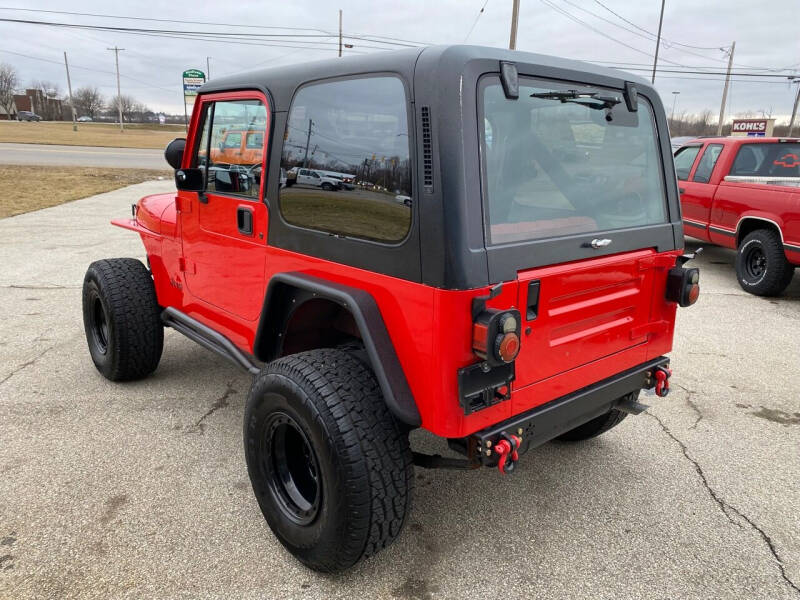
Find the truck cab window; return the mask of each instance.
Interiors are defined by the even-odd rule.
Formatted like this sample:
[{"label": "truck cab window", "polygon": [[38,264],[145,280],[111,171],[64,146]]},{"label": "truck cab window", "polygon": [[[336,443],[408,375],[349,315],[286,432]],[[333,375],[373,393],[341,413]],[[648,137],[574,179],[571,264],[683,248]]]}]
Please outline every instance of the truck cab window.
[{"label": "truck cab window", "polygon": [[723,147],[721,144],[709,144],[706,148],[699,162],[692,181],[699,183],[708,183],[715,165],[722,151]]},{"label": "truck cab window", "polygon": [[688,180],[691,169],[702,146],[690,146],[679,149],[674,158],[674,162],[677,176],[678,179],[684,181]]}]

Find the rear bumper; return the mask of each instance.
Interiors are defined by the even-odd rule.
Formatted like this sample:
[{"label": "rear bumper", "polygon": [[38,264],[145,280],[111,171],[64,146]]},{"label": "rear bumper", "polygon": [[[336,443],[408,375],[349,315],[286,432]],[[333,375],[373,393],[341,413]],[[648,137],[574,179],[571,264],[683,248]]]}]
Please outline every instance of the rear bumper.
[{"label": "rear bumper", "polygon": [[540,445],[613,409],[623,397],[642,388],[649,389],[654,387],[653,369],[659,366],[668,366],[669,358],[662,356],[636,366],[589,386],[515,416],[507,420],[479,431],[468,438],[467,443],[468,448],[480,450],[478,454],[483,465],[494,465],[497,459],[493,456],[486,457],[484,449],[495,445],[503,432],[521,436],[520,453]]}]

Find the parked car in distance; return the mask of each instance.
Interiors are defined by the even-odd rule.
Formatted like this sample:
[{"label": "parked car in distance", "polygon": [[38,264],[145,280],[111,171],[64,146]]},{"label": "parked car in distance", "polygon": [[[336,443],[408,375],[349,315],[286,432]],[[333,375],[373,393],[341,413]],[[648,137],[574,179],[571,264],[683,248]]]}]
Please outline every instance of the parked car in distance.
[{"label": "parked car in distance", "polygon": [[697,139],[697,136],[678,136],[670,138],[670,142],[673,152],[685,144],[692,140]]},{"label": "parked car in distance", "polygon": [[93,118],[89,116],[82,116],[77,118],[77,122],[92,122],[93,120]]},{"label": "parked car in distance", "polygon": [[[538,54],[462,45],[412,48],[266,69],[214,79],[199,89],[187,138],[172,141],[165,151],[178,190],[139,199],[132,216],[112,222],[140,235],[148,261],[124,258],[93,261],[83,281],[83,317],[89,354],[99,372],[111,381],[142,379],[158,368],[167,325],[253,375],[243,415],[243,451],[255,499],[278,541],[308,567],[326,572],[341,571],[388,546],[410,521],[415,468],[492,468],[504,475],[514,472],[524,453],[553,439],[575,442],[601,435],[648,407],[638,401],[641,390],[654,390],[653,401],[668,395],[676,310],[699,299],[699,269],[685,267],[679,200],[664,108],[654,86],[625,72]],[[265,176],[257,183],[247,165],[218,164],[199,153],[226,130],[263,122],[264,144],[251,164],[263,164]],[[510,486],[484,517],[507,522],[515,504],[536,504],[536,488]],[[411,451],[409,432],[422,427],[461,457]],[[313,154],[314,165],[358,174],[358,190],[339,189],[339,180],[307,165]],[[490,564],[503,540],[487,540]],[[609,445],[590,444],[585,452],[603,452]],[[632,457],[624,468],[648,469]],[[515,548],[508,546],[500,560],[513,559]],[[463,501],[486,505],[486,498],[466,497]],[[287,170],[287,186],[281,188],[280,169]],[[603,462],[585,457],[584,468]]]},{"label": "parked car in distance", "polygon": [[38,122],[42,120],[41,116],[33,112],[29,111],[19,111],[17,114],[17,121],[29,121]]},{"label": "parked car in distance", "polygon": [[320,175],[329,177],[338,180],[341,188],[350,191],[355,189],[354,181],[356,177],[351,174],[322,170],[316,170]]},{"label": "parked car in distance", "polygon": [[723,137],[697,139],[682,146],[674,155],[686,235],[737,250],[735,265],[738,281],[744,290],[756,295],[773,296],[781,294],[790,283],[796,266],[800,265],[800,152],[800,138]]}]

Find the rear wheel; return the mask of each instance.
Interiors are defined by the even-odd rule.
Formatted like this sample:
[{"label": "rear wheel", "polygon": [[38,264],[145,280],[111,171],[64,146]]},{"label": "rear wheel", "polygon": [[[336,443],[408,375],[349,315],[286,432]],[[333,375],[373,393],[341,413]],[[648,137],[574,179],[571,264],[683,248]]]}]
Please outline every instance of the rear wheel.
[{"label": "rear wheel", "polygon": [[83,316],[86,338],[92,359],[97,369],[109,380],[120,381],[140,379],[152,373],[158,365],[163,348],[163,327],[152,278],[146,267],[139,260],[128,258],[97,261],[91,264],[86,273],[83,286]]},{"label": "rear wheel", "polygon": [[746,291],[755,295],[764,296],[775,296],[781,294],[790,283],[794,272],[794,267],[786,259],[781,238],[777,231],[769,229],[759,229],[747,235],[738,248],[735,265],[737,277],[741,287]]},{"label": "rear wheel", "polygon": [[304,564],[315,570],[333,572],[348,568],[391,543],[402,530],[410,506],[413,483],[412,458],[407,435],[388,411],[375,378],[368,366],[347,352],[337,349],[320,349],[281,358],[266,366],[253,382],[245,410],[244,441],[248,471],[258,503],[270,527],[281,543]]},{"label": "rear wheel", "polygon": [[[593,419],[555,438],[562,441],[581,441],[595,437],[615,427],[626,418],[627,413],[614,409]],[[630,394],[634,401],[638,398],[639,392],[637,391]]]}]

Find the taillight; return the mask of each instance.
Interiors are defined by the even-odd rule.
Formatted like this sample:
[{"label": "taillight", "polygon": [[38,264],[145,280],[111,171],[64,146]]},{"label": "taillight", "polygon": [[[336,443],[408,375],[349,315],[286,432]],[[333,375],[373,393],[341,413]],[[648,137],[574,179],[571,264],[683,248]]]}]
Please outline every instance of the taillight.
[{"label": "taillight", "polygon": [[680,267],[675,267],[669,271],[668,276],[666,294],[667,299],[676,303],[682,307],[690,306],[696,302],[699,296],[700,291],[699,284],[699,271],[696,267],[687,269]]},{"label": "taillight", "polygon": [[473,350],[476,355],[491,365],[507,364],[515,360],[520,350],[520,313],[516,309],[504,310],[488,309],[479,313],[473,325]]}]

